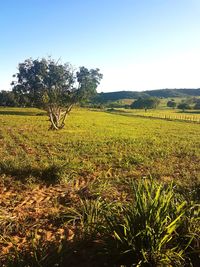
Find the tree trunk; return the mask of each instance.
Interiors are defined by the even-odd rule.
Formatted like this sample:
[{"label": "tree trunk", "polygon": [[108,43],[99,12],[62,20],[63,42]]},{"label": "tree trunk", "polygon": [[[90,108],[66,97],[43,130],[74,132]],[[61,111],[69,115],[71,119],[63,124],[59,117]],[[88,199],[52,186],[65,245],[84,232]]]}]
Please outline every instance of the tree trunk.
[{"label": "tree trunk", "polygon": [[62,122],[60,127],[61,129],[64,128],[65,124],[66,117],[68,116],[73,106],[74,105],[70,105],[65,112],[63,118],[62,117]]},{"label": "tree trunk", "polygon": [[51,105],[48,108],[48,112],[49,118],[51,123],[50,130],[58,130],[64,128],[65,124],[66,117],[68,116],[73,106],[74,105],[70,105],[64,112],[60,107],[56,107]]}]

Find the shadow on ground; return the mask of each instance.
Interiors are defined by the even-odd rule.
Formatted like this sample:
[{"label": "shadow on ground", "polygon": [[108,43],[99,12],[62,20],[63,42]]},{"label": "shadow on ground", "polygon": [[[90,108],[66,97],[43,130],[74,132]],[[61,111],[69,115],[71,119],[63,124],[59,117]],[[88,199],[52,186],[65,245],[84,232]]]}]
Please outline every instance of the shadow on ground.
[{"label": "shadow on ground", "polygon": [[33,177],[46,183],[52,184],[58,182],[60,179],[63,173],[63,168],[62,166],[52,165],[42,168],[38,168],[30,166],[22,166],[18,167],[14,166],[8,162],[2,162],[4,163],[0,163],[0,174],[3,174],[8,176],[12,176],[14,179],[22,181],[26,181],[28,178]]},{"label": "shadow on ground", "polygon": [[200,109],[199,111],[195,110],[191,111],[179,111],[176,113],[189,114],[200,114]]},{"label": "shadow on ground", "polygon": [[25,116],[43,116],[47,114],[45,112],[41,112],[27,111],[29,110],[25,111],[9,110],[0,110],[0,115],[10,115]]}]

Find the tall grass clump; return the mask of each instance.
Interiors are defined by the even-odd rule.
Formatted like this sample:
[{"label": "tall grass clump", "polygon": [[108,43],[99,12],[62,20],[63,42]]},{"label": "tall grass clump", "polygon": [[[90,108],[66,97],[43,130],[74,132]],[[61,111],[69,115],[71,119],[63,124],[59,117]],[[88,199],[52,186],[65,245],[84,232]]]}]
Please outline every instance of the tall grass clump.
[{"label": "tall grass clump", "polygon": [[70,225],[77,230],[76,233],[76,239],[83,241],[84,240],[92,240],[97,239],[99,235],[102,231],[102,227],[104,219],[104,213],[106,209],[107,211],[108,205],[102,200],[100,196],[99,198],[91,200],[85,199],[80,199],[79,206],[75,208],[69,208],[67,213],[65,217]]},{"label": "tall grass clump", "polygon": [[183,266],[187,263],[193,266],[190,256],[187,252],[191,247],[196,234],[190,231],[192,221],[189,218],[188,204],[185,200],[181,200],[174,196],[173,184],[165,186],[157,183],[151,180],[146,180],[138,182],[132,182],[130,186],[132,191],[132,198],[130,202],[119,204],[118,209],[114,209],[106,218],[107,226],[107,231],[110,236],[106,239],[107,252],[117,259],[116,267],[121,265],[130,266]]}]

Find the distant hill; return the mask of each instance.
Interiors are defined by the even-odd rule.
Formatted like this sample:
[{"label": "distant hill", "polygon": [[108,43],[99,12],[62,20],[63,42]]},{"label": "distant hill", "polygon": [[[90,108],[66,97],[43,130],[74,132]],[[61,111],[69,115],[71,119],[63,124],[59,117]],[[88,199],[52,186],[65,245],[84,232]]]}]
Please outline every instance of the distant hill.
[{"label": "distant hill", "polygon": [[198,89],[166,89],[154,90],[146,91],[144,92],[150,96],[159,97],[169,98],[167,97],[179,97],[196,96],[200,96],[200,88]]},{"label": "distant hill", "polygon": [[200,96],[200,88],[196,89],[167,89],[149,90],[140,92],[136,91],[121,91],[104,93],[100,93],[95,97],[95,101],[101,102],[108,101],[116,101],[122,99],[135,99],[141,97],[149,97],[149,96],[161,98],[168,98],[181,97],[185,97]]},{"label": "distant hill", "polygon": [[100,93],[95,97],[95,101],[96,100],[100,102],[109,101],[116,101],[122,99],[134,99],[136,98],[148,96],[149,95],[142,92],[130,91],[118,91],[116,92]]}]

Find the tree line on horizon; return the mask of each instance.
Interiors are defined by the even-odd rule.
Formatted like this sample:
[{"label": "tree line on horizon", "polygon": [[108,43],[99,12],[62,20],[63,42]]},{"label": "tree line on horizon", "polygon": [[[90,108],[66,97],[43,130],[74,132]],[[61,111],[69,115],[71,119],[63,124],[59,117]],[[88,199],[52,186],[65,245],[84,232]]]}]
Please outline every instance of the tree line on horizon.
[{"label": "tree line on horizon", "polygon": [[[151,97],[147,96],[139,97],[133,101],[130,105],[124,104],[120,104],[119,102],[105,101],[98,101],[98,95],[100,94],[95,94],[89,101],[85,99],[85,100],[82,99],[79,103],[81,106],[86,107],[92,107],[99,108],[104,107],[115,108],[119,107],[135,109],[145,109],[146,111],[149,109],[155,109],[159,106],[160,102],[160,98],[156,97]],[[32,107],[36,106],[39,107],[37,104],[31,103],[29,98],[28,97],[24,95],[20,97],[16,95],[17,94],[13,91],[1,91],[0,94],[0,106],[17,107]],[[177,108],[182,110],[183,111],[193,109],[197,110],[200,109],[200,98],[194,97],[189,97],[191,98],[181,99],[183,100],[179,103],[174,99],[173,98],[166,103],[166,107],[174,109]]]}]

